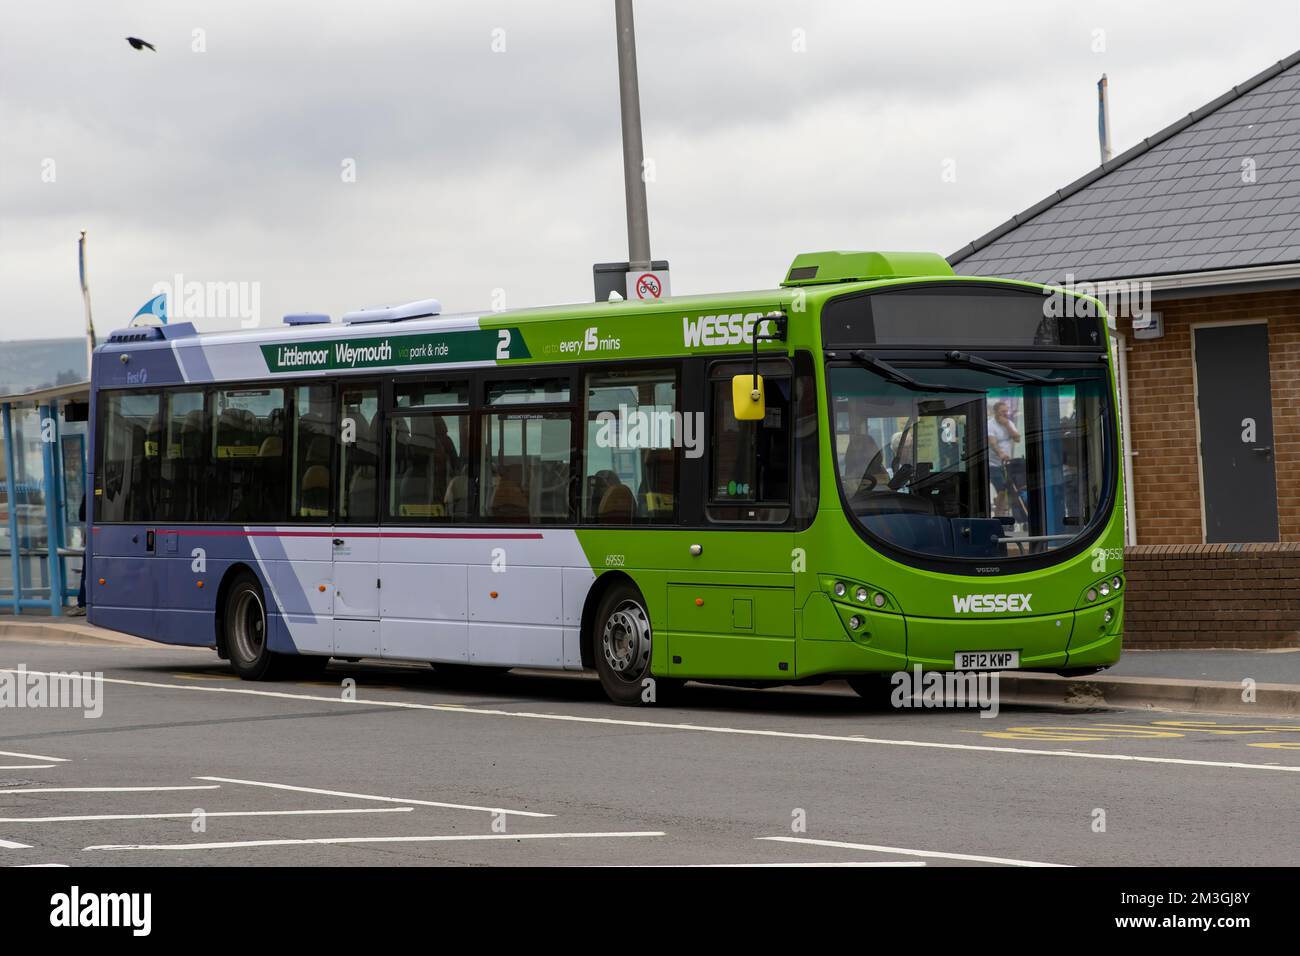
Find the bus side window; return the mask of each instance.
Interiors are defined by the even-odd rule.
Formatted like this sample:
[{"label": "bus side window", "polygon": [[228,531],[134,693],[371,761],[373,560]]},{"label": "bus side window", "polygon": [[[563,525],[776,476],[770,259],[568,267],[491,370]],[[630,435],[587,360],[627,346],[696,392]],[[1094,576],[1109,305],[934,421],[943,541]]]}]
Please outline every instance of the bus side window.
[{"label": "bus side window", "polygon": [[378,517],[378,479],[380,424],[378,387],[373,386],[346,386],[342,389],[338,427],[339,439],[338,509],[337,520],[344,523],[374,524]]},{"label": "bus side window", "polygon": [[166,413],[159,454],[161,465],[161,498],[157,519],[178,522],[202,521],[205,451],[203,435],[204,395],[202,391],[172,391],[166,394]]},{"label": "bus side window", "polygon": [[707,501],[707,516],[716,521],[748,521],[762,523],[783,523],[789,518],[791,495],[790,438],[792,398],[792,378],[765,373],[766,413],[762,421],[739,421],[734,413],[730,375],[721,377],[716,369],[710,387],[713,393],[711,430],[708,438],[711,462]]},{"label": "bus side window", "polygon": [[488,521],[517,524],[541,521],[566,522],[574,519],[571,496],[575,430],[569,378],[558,376],[540,379],[508,379],[486,383],[485,404],[490,408],[480,415],[482,438],[479,477],[479,504],[481,516]]},{"label": "bus side window", "polygon": [[136,522],[153,520],[157,481],[158,451],[157,435],[160,431],[161,398],[159,394],[106,393],[101,397],[104,404],[102,450],[99,472],[103,493],[96,503],[96,519],[105,522]]},{"label": "bus side window", "polygon": [[794,406],[792,412],[794,435],[795,519],[802,523],[810,523],[816,514],[819,501],[819,471],[820,465],[818,435],[821,419],[817,406],[816,381],[810,355],[805,351],[796,354],[796,372],[794,382]]},{"label": "bus side window", "polygon": [[585,374],[585,435],[580,503],[582,521],[609,524],[673,523],[676,515],[676,445],[680,439],[677,415],[676,376],[672,369],[617,369],[592,372]]},{"label": "bus side window", "polygon": [[569,498],[573,415],[568,411],[529,412],[483,415],[483,442],[480,478],[482,516],[491,521],[520,524],[536,521],[566,521],[571,518]]},{"label": "bus side window", "polygon": [[205,494],[208,519],[217,522],[266,523],[284,520],[286,507],[285,428],[286,391],[282,388],[223,388],[210,393],[211,448]]},{"label": "bus side window", "polygon": [[466,440],[469,433],[469,415],[412,414],[395,417],[390,423],[388,481],[388,517],[425,521],[442,521],[465,518],[468,499]]},{"label": "bus side window", "polygon": [[334,404],[333,387],[329,385],[298,386],[294,391],[293,420],[291,439],[291,517],[326,522],[329,517],[332,497],[331,462],[334,440]]}]

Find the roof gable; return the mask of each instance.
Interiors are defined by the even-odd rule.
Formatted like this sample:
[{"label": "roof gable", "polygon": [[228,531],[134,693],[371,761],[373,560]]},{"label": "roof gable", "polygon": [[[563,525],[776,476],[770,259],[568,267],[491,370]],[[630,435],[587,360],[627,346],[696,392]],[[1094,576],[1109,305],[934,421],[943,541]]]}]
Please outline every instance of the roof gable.
[{"label": "roof gable", "polygon": [[[949,257],[950,264],[961,274],[1006,276],[1040,282],[1063,282],[1068,274],[1081,281],[1215,270],[1300,261],[1300,55],[1299,51],[1026,210]],[[1245,160],[1253,161],[1253,182],[1246,175]]]}]

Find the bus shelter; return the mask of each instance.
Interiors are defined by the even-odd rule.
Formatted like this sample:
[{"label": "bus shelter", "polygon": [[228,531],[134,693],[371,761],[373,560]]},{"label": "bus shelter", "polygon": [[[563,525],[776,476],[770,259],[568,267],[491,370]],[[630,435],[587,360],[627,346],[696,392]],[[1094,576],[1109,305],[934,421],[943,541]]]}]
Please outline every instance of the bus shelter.
[{"label": "bus shelter", "polygon": [[85,550],[85,524],[80,517],[85,490],[88,459],[88,423],[89,383],[82,382],[17,394],[0,395],[0,612],[44,611],[59,617],[78,594]]}]

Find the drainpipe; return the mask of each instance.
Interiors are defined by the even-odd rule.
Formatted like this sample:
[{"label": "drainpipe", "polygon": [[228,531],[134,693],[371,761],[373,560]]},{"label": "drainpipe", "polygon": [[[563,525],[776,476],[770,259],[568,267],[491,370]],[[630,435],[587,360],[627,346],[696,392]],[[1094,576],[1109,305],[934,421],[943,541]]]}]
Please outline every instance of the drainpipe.
[{"label": "drainpipe", "polygon": [[1112,330],[1119,380],[1120,413],[1122,432],[1125,509],[1125,545],[1132,546],[1137,544],[1137,525],[1134,492],[1133,459],[1137,453],[1132,449],[1127,351],[1129,350],[1126,337]]}]

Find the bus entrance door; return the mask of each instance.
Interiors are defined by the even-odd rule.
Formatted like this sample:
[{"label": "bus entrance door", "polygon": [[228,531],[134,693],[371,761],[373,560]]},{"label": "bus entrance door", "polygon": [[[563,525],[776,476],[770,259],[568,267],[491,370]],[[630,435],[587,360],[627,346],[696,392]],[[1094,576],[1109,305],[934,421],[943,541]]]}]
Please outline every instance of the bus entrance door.
[{"label": "bus entrance door", "polygon": [[379,570],[379,539],[377,535],[349,536],[346,531],[342,531],[333,539],[334,625],[334,654],[343,657],[380,657],[379,596],[381,585]]}]

